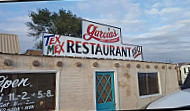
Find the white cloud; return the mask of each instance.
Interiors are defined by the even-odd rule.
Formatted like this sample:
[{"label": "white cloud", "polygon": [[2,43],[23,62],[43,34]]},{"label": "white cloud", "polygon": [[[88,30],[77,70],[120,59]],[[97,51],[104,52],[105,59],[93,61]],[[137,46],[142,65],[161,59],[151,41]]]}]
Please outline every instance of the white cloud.
[{"label": "white cloud", "polygon": [[189,12],[184,12],[184,15],[182,16],[189,18],[190,18],[190,12],[188,11]]},{"label": "white cloud", "polygon": [[135,19],[137,20],[133,19],[135,20],[123,20],[122,23],[127,24],[135,24],[133,25],[144,23],[144,21],[142,20]]},{"label": "white cloud", "polygon": [[94,1],[96,0],[90,0],[92,1],[83,2],[79,2],[77,6],[80,11],[86,14],[90,14],[92,19],[94,17],[92,16],[99,15],[96,18],[100,19],[103,18],[120,19],[125,18],[129,19],[133,19],[141,15],[140,5],[138,4],[133,3],[127,0],[112,0],[114,1],[106,0],[100,0]]},{"label": "white cloud", "polygon": [[[173,37],[181,38],[185,36],[190,35],[190,29],[187,27],[190,27],[190,19],[186,20],[180,20],[173,24],[161,26],[162,27],[157,27],[150,30],[150,32],[144,33],[137,36],[137,38],[142,38],[153,39],[157,37],[165,37],[166,41],[169,37],[171,37],[175,38]],[[160,39],[161,41],[164,39]]]},{"label": "white cloud", "polygon": [[173,14],[180,13],[184,10],[183,9],[178,7],[173,7],[175,8],[165,8],[160,11],[161,16],[162,15],[167,14]]},{"label": "white cloud", "polygon": [[186,60],[186,61],[190,61],[190,58],[187,57],[190,56],[190,53],[183,53],[185,52],[189,52],[190,50],[189,43],[190,45],[189,35],[190,37],[190,28],[189,30],[190,24],[190,19],[186,19],[188,20],[180,20],[172,24],[154,28],[155,29],[150,30],[150,32],[144,33],[130,38],[130,42],[138,44],[143,46],[143,48],[145,60],[158,60],[166,62],[166,60],[172,60],[173,62],[177,62],[181,61],[182,62]]},{"label": "white cloud", "polygon": [[2,22],[1,21],[0,26],[4,26],[0,28],[0,32],[5,33],[14,34],[18,35],[18,37],[20,45],[21,53],[25,53],[27,49],[31,49],[33,48],[36,41],[35,40],[34,42],[35,38],[31,38],[30,36],[30,39],[27,35],[28,31],[28,27],[24,24],[29,21],[30,21],[30,18],[27,16],[15,16],[17,17],[13,17],[6,20],[6,22]]},{"label": "white cloud", "polygon": [[29,21],[30,21],[30,20],[29,16],[19,16],[15,17],[7,19],[8,22],[20,22],[25,23]]},{"label": "white cloud", "polygon": [[152,28],[152,31],[159,32],[164,32],[169,30],[174,26],[170,25],[165,25],[163,26],[154,28],[153,30]]},{"label": "white cloud", "polygon": [[27,29],[28,29],[26,25],[23,23],[18,23],[20,22],[16,23],[18,22],[12,23],[9,22],[9,24],[5,23],[0,23],[0,26],[4,26],[0,29],[6,32],[20,33],[27,33]]},{"label": "white cloud", "polygon": [[[84,18],[97,22],[107,24],[113,25],[119,27],[121,27],[123,32],[125,31],[132,32],[142,32],[145,28],[145,22],[139,17],[142,15],[143,11],[142,11],[139,3],[134,3],[130,1],[126,0],[112,0],[114,1],[106,0],[96,0],[98,1],[91,0],[93,1],[82,2],[78,3],[77,7],[78,6],[81,12],[86,13],[84,14],[88,16],[91,15],[91,17],[85,17],[84,15]],[[96,16],[95,18],[92,16]]]},{"label": "white cloud", "polygon": [[8,18],[5,22],[1,22],[0,25],[0,26],[4,26],[1,28],[0,29],[6,32],[21,33],[25,33],[26,34],[28,30],[28,27],[24,24],[29,21],[30,21],[30,18],[28,16],[24,15],[23,16],[19,16]]},{"label": "white cloud", "polygon": [[181,20],[176,23],[180,24],[190,24],[190,19],[186,20]]},{"label": "white cloud", "polygon": [[27,28],[24,24],[16,23],[7,25],[7,23],[2,24],[1,22],[0,26],[3,26],[3,28],[0,28],[0,32],[3,33],[14,34],[18,35],[19,43],[21,51],[21,53],[25,53],[27,49],[31,49],[33,48],[35,43],[36,43],[35,38],[28,37],[27,34]]},{"label": "white cloud", "polygon": [[167,15],[168,17],[168,14],[174,14],[175,15],[181,13],[179,14],[183,14],[182,11],[183,13],[183,9],[178,7],[173,7],[171,8],[164,8],[159,11],[157,8],[152,8],[149,10],[145,10],[145,13],[151,15]]},{"label": "white cloud", "polygon": [[151,15],[155,15],[159,14],[159,10],[157,8],[153,8],[150,10],[145,10],[145,13]]},{"label": "white cloud", "polygon": [[161,3],[156,3],[152,5],[152,8],[157,8],[161,6]]}]

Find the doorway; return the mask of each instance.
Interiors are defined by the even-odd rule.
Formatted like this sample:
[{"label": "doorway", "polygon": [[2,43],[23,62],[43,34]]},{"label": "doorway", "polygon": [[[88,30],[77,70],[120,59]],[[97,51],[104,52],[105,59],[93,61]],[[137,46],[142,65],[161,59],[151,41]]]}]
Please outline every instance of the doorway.
[{"label": "doorway", "polygon": [[99,110],[115,110],[115,97],[114,82],[114,72],[96,72],[96,109]]}]

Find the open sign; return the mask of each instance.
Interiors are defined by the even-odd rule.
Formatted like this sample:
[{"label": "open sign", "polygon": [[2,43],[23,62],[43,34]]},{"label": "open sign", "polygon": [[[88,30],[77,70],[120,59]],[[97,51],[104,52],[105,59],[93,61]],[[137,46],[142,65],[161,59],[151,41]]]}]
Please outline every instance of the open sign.
[{"label": "open sign", "polygon": [[0,73],[0,111],[14,111],[33,110],[55,110],[55,99],[56,95],[55,91],[56,83],[56,74],[54,73]]}]

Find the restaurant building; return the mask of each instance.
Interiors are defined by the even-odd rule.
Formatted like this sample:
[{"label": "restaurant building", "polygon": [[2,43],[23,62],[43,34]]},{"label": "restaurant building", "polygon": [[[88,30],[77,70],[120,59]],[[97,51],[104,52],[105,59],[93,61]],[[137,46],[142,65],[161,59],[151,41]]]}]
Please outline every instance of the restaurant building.
[{"label": "restaurant building", "polygon": [[156,62],[151,62],[143,61],[142,50],[142,46],[121,44],[121,31],[119,28],[111,26],[100,26],[103,24],[99,24],[85,20],[83,29],[83,38],[74,38],[60,35],[48,34],[44,34],[43,39],[43,55],[31,55],[33,54],[26,55],[22,54],[18,55],[12,54],[6,54],[4,53],[0,54],[0,84],[0,109],[19,110],[32,110],[36,109],[41,110],[109,110],[107,109],[118,110],[143,109],[151,102],[163,96],[179,90],[176,64]]},{"label": "restaurant building", "polygon": [[[2,88],[2,84],[1,87],[2,91],[6,91],[5,89],[11,88],[6,92],[10,95],[11,89],[15,89],[17,93],[14,95],[26,95],[21,91],[27,92],[27,97],[35,93],[39,94],[35,101],[35,105],[41,105],[45,104],[44,108],[51,104],[55,104],[50,108],[54,109],[54,108],[62,110],[93,110],[97,109],[99,103],[105,103],[110,101],[114,101],[113,105],[117,109],[139,109],[143,108],[152,101],[159,98],[163,96],[179,90],[179,88],[177,79],[176,64],[160,63],[150,62],[134,61],[118,60],[90,59],[80,58],[58,57],[35,56],[23,55],[0,54],[0,73],[5,76],[9,76],[10,80],[15,80],[20,74],[20,78],[29,78],[27,83],[31,83],[33,86],[26,86],[20,85],[20,87],[15,87]],[[40,98],[40,95],[43,90],[43,94],[49,90],[51,90],[52,97],[48,98]],[[51,103],[48,103],[49,99],[52,99]],[[25,89],[27,87],[30,89]],[[38,78],[38,80],[34,80]]]}]

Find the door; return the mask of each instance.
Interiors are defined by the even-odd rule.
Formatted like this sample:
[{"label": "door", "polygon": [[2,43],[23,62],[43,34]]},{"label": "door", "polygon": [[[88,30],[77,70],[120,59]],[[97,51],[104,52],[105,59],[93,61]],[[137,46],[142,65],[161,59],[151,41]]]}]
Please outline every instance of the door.
[{"label": "door", "polygon": [[114,72],[96,72],[96,109],[99,110],[115,110],[115,99],[114,84]]}]

